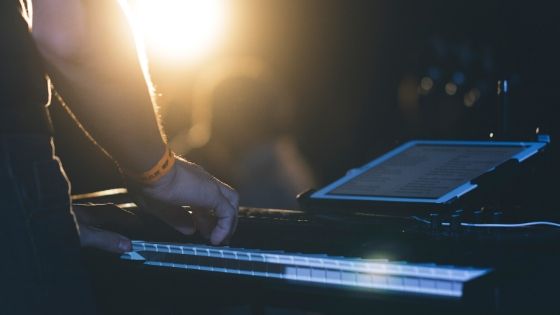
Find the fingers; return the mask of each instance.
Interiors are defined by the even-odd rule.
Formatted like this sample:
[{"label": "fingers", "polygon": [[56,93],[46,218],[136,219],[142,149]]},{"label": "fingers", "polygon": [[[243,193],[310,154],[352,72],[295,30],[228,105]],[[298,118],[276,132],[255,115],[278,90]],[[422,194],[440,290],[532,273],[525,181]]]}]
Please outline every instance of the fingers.
[{"label": "fingers", "polygon": [[221,185],[219,185],[219,188],[222,194],[223,195],[227,198],[231,206],[234,208],[235,212],[234,217],[234,221],[230,232],[227,238],[229,238],[235,231],[237,227],[238,221],[239,198],[238,194],[234,189],[229,186],[225,184]]},{"label": "fingers", "polygon": [[210,240],[212,244],[217,245],[221,243],[225,240],[232,234],[234,227],[237,215],[237,208],[232,207],[232,205],[224,199],[223,197],[214,209],[217,220],[218,220],[216,225],[211,234]]},{"label": "fingers", "polygon": [[227,185],[217,180],[218,182],[218,186],[221,193],[224,197],[228,199],[229,203],[235,208],[238,208],[239,202],[239,198],[238,194],[234,189]]},{"label": "fingers", "polygon": [[216,225],[217,221],[216,217],[212,216],[210,212],[206,210],[197,209],[193,209],[193,215],[197,231],[206,239],[210,239],[212,231]]},{"label": "fingers", "polygon": [[[208,173],[198,165],[179,159],[175,162],[173,176],[164,177],[154,184],[143,186],[140,191],[145,198],[149,211],[184,234],[193,234],[195,225],[202,235],[209,238],[213,244],[223,243],[235,230],[239,200],[237,192]],[[190,223],[186,223],[177,227],[177,222],[185,219],[181,217],[188,214],[167,213],[158,207],[152,207],[152,203],[170,205],[195,207],[207,211],[196,212]],[[210,216],[207,210],[214,210],[215,217]],[[206,212],[206,216],[201,214]]]},{"label": "fingers", "polygon": [[119,234],[84,225],[80,226],[80,237],[81,245],[85,247],[91,247],[106,251],[117,253],[121,253],[131,251],[132,246],[131,241],[127,238]]}]

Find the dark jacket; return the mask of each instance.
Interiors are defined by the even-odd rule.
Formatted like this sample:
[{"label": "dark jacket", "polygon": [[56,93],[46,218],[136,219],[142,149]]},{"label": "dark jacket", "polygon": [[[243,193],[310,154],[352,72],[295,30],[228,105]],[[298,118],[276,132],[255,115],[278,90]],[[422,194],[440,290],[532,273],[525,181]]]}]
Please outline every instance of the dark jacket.
[{"label": "dark jacket", "polygon": [[42,62],[31,35],[27,22],[24,17],[25,9],[19,0],[1,0],[0,5],[0,132],[20,131],[41,131],[46,129],[45,112],[45,106],[48,102],[48,84]]}]

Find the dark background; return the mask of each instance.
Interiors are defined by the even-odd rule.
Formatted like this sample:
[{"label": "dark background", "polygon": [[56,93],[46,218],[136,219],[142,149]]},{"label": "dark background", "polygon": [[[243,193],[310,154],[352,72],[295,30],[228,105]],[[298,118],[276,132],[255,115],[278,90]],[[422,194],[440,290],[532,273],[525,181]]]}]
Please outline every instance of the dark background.
[{"label": "dark background", "polygon": [[[212,64],[212,58],[247,55],[256,56],[274,70],[274,74],[289,91],[294,100],[289,120],[279,122],[281,127],[276,132],[292,137],[313,172],[317,185],[323,185],[344,174],[346,170],[364,163],[407,139],[485,139],[498,125],[496,80],[507,79],[510,84],[510,137],[518,139],[533,139],[537,130],[553,135],[553,159],[558,131],[556,109],[560,104],[558,93],[560,69],[560,14],[553,1],[436,1],[372,0],[368,1],[298,0],[277,1],[244,0],[234,2],[236,26],[224,47],[205,63]],[[73,192],[77,193],[113,187],[122,185],[118,173],[110,160],[97,151],[72,123],[62,107],[55,103],[52,107],[55,124],[57,150],[73,183]],[[168,62],[152,62],[151,70],[154,82],[162,94],[163,122],[169,136],[190,124],[188,99],[195,76],[203,66],[180,67]],[[233,83],[222,95],[234,97],[237,90],[247,93],[253,83]],[[541,181],[543,189],[555,190],[557,172],[552,168]],[[220,176],[219,169],[207,165],[203,147],[189,157]],[[421,78],[432,78],[433,85],[429,91],[421,91]],[[261,130],[263,124],[246,124],[254,134],[275,133]],[[478,94],[474,103],[466,106],[465,96],[475,88]],[[445,93],[446,83],[458,81],[455,95]],[[177,89],[170,89],[178,83],[184,84],[183,95],[177,95]],[[260,118],[265,125],[276,117],[264,115]],[[253,90],[262,89],[256,82]]]}]

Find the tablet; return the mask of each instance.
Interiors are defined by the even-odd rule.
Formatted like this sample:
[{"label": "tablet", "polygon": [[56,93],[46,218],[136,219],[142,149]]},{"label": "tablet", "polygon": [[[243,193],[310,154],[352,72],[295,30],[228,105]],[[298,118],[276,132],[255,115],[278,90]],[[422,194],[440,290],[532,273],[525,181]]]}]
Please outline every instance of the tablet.
[{"label": "tablet", "polygon": [[472,181],[482,175],[493,171],[499,166],[512,159],[520,163],[539,152],[548,143],[544,142],[453,141],[439,141],[419,140],[406,143],[361,167],[350,171],[343,177],[308,196],[311,200],[354,201],[367,202],[441,204],[445,204],[477,188],[477,184]]}]

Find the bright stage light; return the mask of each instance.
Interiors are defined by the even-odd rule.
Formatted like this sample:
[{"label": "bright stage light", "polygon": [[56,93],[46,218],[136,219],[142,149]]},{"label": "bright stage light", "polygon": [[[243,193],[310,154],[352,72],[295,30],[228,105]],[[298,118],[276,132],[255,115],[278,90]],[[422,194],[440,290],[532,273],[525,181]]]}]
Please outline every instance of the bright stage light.
[{"label": "bright stage light", "polygon": [[134,0],[130,3],[137,30],[143,38],[146,45],[149,50],[156,53],[161,57],[166,58],[193,59],[203,55],[216,45],[225,32],[227,16],[227,0]]}]

